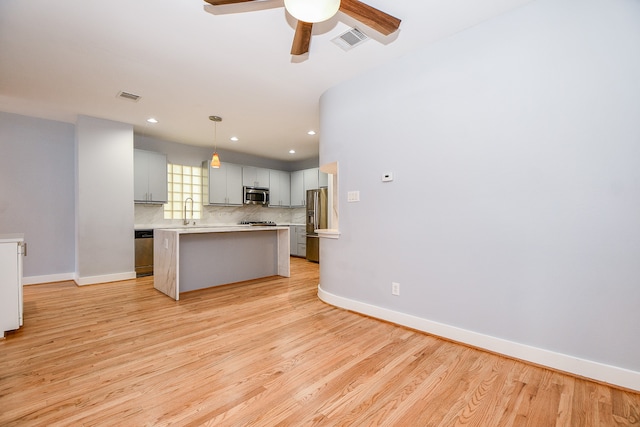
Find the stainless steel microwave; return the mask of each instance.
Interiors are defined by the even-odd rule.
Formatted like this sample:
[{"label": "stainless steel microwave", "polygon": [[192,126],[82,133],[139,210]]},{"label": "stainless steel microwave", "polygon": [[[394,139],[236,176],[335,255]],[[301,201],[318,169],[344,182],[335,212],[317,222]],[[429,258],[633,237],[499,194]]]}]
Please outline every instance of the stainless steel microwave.
[{"label": "stainless steel microwave", "polygon": [[249,187],[245,186],[243,189],[244,198],[243,196],[244,204],[249,204],[262,205],[266,206],[269,202],[269,188]]}]

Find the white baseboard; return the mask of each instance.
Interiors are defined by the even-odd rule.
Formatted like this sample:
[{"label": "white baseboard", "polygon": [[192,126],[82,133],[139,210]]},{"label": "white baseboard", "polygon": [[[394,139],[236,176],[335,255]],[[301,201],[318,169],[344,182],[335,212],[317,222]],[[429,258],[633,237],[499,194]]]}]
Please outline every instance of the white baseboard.
[{"label": "white baseboard", "polygon": [[637,391],[640,391],[640,372],[633,371],[535,347],[522,344],[440,323],[335,295],[324,290],[318,284],[318,296],[322,301],[335,306],[401,325],[468,345],[547,367],[579,376]]},{"label": "white baseboard", "polygon": [[71,272],[70,273],[66,273],[47,275],[35,276],[31,276],[23,277],[22,281],[23,285],[29,285],[46,283],[64,281],[68,281],[75,280],[75,273]]},{"label": "white baseboard", "polygon": [[102,283],[119,281],[124,280],[135,279],[136,275],[135,270],[134,272],[130,272],[110,274],[107,275],[93,276],[78,277],[77,274],[74,279],[77,285],[81,286]]}]

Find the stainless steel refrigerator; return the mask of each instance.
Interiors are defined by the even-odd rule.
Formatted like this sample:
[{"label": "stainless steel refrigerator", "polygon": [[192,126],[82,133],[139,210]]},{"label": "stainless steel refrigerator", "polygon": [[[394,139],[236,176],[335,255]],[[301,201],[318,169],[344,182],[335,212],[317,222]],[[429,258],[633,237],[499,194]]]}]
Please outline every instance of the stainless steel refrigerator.
[{"label": "stainless steel refrigerator", "polygon": [[315,229],[327,229],[327,219],[328,215],[327,208],[327,188],[319,188],[321,189],[307,190],[306,197],[306,207],[307,211],[306,220],[306,258],[308,261],[319,262],[319,238]]}]

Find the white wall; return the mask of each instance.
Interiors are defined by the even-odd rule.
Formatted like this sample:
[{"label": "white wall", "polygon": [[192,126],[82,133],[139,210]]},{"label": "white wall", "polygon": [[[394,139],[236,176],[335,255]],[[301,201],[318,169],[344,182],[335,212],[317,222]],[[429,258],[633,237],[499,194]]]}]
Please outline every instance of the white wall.
[{"label": "white wall", "polygon": [[76,126],[76,256],[76,283],[87,284],[135,278],[134,257],[133,155],[133,129],[131,125],[79,115]]},{"label": "white wall", "polygon": [[[640,390],[640,308],[640,77],[640,2],[630,0],[539,0],[330,90],[321,98],[321,131],[320,164],[339,161],[340,203],[340,240],[322,240],[320,293],[336,304],[420,323],[451,337],[594,378]],[[346,203],[346,192],[359,189],[362,202]],[[391,281],[401,283],[401,296],[391,296]],[[382,184],[380,176],[390,170],[396,180]]]},{"label": "white wall", "polygon": [[67,280],[73,277],[74,265],[74,146],[73,142],[74,128],[71,124],[0,112],[0,233],[24,233],[28,248],[28,255],[24,260],[24,283],[47,281]]}]

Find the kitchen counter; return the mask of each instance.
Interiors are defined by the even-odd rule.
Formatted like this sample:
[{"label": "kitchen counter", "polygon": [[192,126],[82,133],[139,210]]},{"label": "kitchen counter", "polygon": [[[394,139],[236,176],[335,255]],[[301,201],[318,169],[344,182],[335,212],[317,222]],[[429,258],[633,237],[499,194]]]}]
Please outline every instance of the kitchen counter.
[{"label": "kitchen counter", "polygon": [[235,225],[226,226],[159,228],[154,229],[154,287],[175,300],[179,300],[180,293],[220,285],[276,275],[290,277],[289,246],[289,226],[263,226]]},{"label": "kitchen counter", "polygon": [[[193,229],[206,228],[204,229],[214,228],[219,229],[219,228],[242,227],[248,227],[251,225],[243,225],[233,223],[235,224],[207,224],[187,225],[187,226],[172,224],[134,224],[134,230],[160,229]],[[285,222],[281,223],[277,223],[277,225],[282,227],[287,226],[305,226],[305,223],[288,223]]]}]

